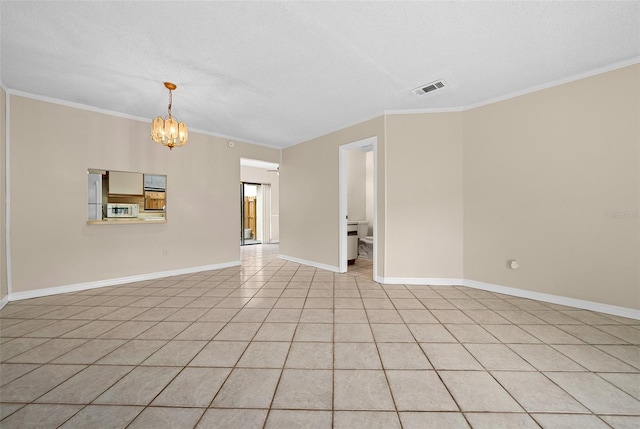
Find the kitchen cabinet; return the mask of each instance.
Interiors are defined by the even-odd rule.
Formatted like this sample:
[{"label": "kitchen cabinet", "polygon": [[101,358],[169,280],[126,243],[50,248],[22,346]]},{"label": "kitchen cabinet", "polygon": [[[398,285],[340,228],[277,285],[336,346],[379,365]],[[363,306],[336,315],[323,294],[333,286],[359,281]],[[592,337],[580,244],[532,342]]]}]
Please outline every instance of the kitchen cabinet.
[{"label": "kitchen cabinet", "polygon": [[143,174],[141,173],[114,171],[109,171],[108,188],[109,186],[109,194],[130,195],[143,195]]}]

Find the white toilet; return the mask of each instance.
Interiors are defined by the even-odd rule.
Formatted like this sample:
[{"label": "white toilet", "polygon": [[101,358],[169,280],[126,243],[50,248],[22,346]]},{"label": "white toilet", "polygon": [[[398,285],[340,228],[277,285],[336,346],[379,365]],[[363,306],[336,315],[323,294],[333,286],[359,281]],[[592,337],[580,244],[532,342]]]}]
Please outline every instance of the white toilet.
[{"label": "white toilet", "polygon": [[367,236],[369,225],[368,221],[360,221],[358,225],[358,257],[366,259],[373,259],[373,243],[374,239],[373,236]]}]

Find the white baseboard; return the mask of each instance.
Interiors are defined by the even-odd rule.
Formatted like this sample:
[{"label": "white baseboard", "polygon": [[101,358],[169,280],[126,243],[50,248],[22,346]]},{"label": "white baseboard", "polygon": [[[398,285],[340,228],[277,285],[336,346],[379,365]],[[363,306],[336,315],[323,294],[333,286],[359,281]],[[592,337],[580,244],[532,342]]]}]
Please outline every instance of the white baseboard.
[{"label": "white baseboard", "polygon": [[640,310],[612,305],[573,298],[520,289],[492,284],[478,281],[465,279],[463,282],[464,286],[513,296],[525,298],[588,310],[629,318],[640,320]]},{"label": "white baseboard", "polygon": [[146,274],[81,283],[55,287],[39,289],[29,291],[13,293],[3,299],[8,299],[8,301],[13,301],[40,297],[52,295],[86,290],[108,286],[112,286],[162,278],[205,271],[227,268],[241,265],[240,261],[233,261],[224,263],[193,267]]},{"label": "white baseboard", "polygon": [[[640,310],[573,298],[520,289],[483,282],[468,279],[450,278],[381,277],[377,276],[374,280],[380,283],[387,284],[425,285],[436,286],[453,286],[460,285],[472,288],[513,296],[535,300],[629,318],[640,320]],[[240,266],[240,261],[233,261],[224,263],[193,267],[167,271],[89,282],[22,292],[13,293],[0,299],[0,310],[9,302],[19,300],[72,292],[162,278],[211,270]],[[281,259],[338,273],[339,267],[324,264],[284,255],[277,255]]]},{"label": "white baseboard", "polygon": [[0,309],[1,309],[9,302],[9,298],[8,295],[0,299]]},{"label": "white baseboard", "polygon": [[472,288],[513,296],[530,299],[603,313],[640,320],[640,310],[612,305],[555,295],[503,286],[489,283],[466,279],[450,278],[429,278],[379,277],[376,281],[386,284],[426,285],[435,286],[451,286],[460,285]]},{"label": "white baseboard", "polygon": [[302,264],[334,272],[339,273],[339,267],[320,263],[313,261],[306,260],[280,254],[278,258],[293,262]]},{"label": "white baseboard", "polygon": [[385,284],[395,284],[418,285],[443,286],[449,286],[462,285],[464,280],[465,279],[451,278],[426,278],[404,277],[378,277],[378,282]]},{"label": "white baseboard", "polygon": [[435,286],[453,286],[460,285],[472,288],[513,296],[530,299],[603,313],[640,320],[640,310],[601,303],[567,297],[520,289],[467,279],[449,278],[426,278],[380,277],[375,281],[386,284],[426,285]]}]

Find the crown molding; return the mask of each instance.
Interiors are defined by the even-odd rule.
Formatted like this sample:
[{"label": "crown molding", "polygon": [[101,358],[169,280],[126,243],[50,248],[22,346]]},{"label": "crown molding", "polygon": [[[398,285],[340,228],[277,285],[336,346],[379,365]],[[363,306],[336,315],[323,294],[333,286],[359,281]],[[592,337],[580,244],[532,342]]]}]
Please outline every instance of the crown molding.
[{"label": "crown molding", "polygon": [[558,79],[506,94],[464,106],[463,111],[469,110],[510,99],[547,89],[569,83],[626,67],[640,63],[640,57],[635,57],[630,59],[614,63],[585,72]]},{"label": "crown molding", "polygon": [[285,149],[289,148],[305,143],[309,142],[316,139],[321,138],[340,131],[350,127],[358,125],[378,118],[384,118],[385,114],[385,110],[366,117],[363,119],[346,123],[339,126],[331,131],[321,134],[310,137],[304,138],[304,140],[291,144],[282,147],[281,149]]},{"label": "crown molding", "polygon": [[[14,95],[22,97],[50,103],[78,109],[107,115],[151,124],[152,119],[100,108],[84,104],[35,94],[13,89],[5,89],[8,95]],[[282,148],[228,135],[192,128],[190,126],[189,132],[206,135],[219,138],[226,140],[234,140],[238,142],[267,147],[280,150]]]},{"label": "crown molding", "polygon": [[440,113],[462,112],[525,95],[580,80],[640,63],[640,57],[633,57],[633,58],[611,64],[585,72],[558,79],[533,86],[517,91],[473,103],[463,106],[444,108],[404,109],[385,110],[384,115]]},{"label": "crown molding", "polygon": [[468,105],[442,108],[404,109],[394,109],[384,110],[380,113],[373,114],[357,121],[347,123],[329,132],[313,137],[307,138],[297,143],[285,146],[281,149],[286,149],[339,131],[368,121],[376,118],[380,116],[409,114],[426,114],[449,113],[463,112],[487,105],[543,90],[615,70],[640,63],[640,57],[634,57],[629,59],[611,64],[567,77],[551,81],[538,85],[477,102]]},{"label": "crown molding", "polygon": [[430,114],[439,113],[452,113],[461,112],[465,110],[463,107],[453,107],[451,108],[435,108],[413,109],[408,109],[404,110],[400,109],[386,110],[384,112],[385,115],[390,115],[413,114],[423,114],[432,113]]},{"label": "crown molding", "polygon": [[221,138],[221,139],[233,141],[237,143],[243,143],[255,145],[269,148],[279,150],[283,149],[281,147],[267,144],[245,139],[243,138],[239,138],[234,136],[211,132],[204,130],[196,129],[189,127],[189,133],[193,132],[196,133],[213,137]]},{"label": "crown molding", "polygon": [[50,103],[92,112],[99,113],[111,116],[143,122],[147,122],[151,123],[150,119],[133,115],[123,113],[100,108],[84,104],[35,94],[13,89],[9,89],[8,94]]},{"label": "crown molding", "polygon": [[[200,134],[280,150],[295,146],[380,117],[388,115],[448,113],[462,112],[550,88],[597,75],[640,63],[640,57],[634,57],[629,59],[593,69],[589,71],[573,75],[488,99],[462,106],[442,108],[404,109],[396,109],[384,110],[355,121],[351,121],[340,125],[332,131],[306,138],[296,143],[280,146],[271,145],[255,141],[248,140],[234,136],[198,129],[190,128],[190,131]],[[8,95],[10,94],[94,112],[127,119],[150,123],[151,119],[95,107],[83,104],[34,94],[8,88],[1,80],[0,85]]]}]

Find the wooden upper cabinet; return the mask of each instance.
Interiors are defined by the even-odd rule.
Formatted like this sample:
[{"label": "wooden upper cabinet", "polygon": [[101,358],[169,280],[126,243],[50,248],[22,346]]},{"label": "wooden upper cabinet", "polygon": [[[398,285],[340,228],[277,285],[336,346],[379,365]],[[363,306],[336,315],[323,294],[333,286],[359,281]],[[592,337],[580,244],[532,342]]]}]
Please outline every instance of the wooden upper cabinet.
[{"label": "wooden upper cabinet", "polygon": [[109,171],[109,181],[108,179],[109,187],[109,194],[134,195],[143,195],[143,174],[139,173],[114,171]]}]

